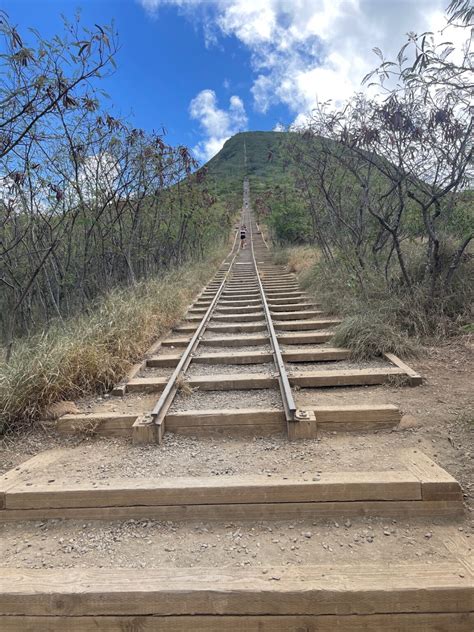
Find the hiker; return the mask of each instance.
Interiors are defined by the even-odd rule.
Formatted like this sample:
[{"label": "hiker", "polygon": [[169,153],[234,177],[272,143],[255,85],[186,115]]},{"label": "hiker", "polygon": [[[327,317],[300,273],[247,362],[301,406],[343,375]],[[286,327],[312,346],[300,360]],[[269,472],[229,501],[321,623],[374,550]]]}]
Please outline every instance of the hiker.
[{"label": "hiker", "polygon": [[241,248],[245,248],[246,242],[246,227],[247,226],[243,225],[240,230]]}]

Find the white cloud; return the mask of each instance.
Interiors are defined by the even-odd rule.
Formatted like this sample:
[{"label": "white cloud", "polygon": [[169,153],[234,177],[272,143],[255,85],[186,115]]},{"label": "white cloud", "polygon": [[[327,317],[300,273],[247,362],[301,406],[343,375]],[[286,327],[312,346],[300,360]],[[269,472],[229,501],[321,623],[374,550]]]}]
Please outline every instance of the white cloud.
[{"label": "white cloud", "polygon": [[234,36],[250,51],[254,76],[252,91],[255,109],[265,112],[274,104],[285,104],[298,121],[320,102],[330,99],[339,103],[361,88],[361,79],[379,63],[372,50],[376,46],[390,58],[394,57],[403,43],[407,32],[421,32],[442,26],[442,15],[449,0],[137,0],[149,10],[155,10],[161,5],[173,5],[192,14],[194,19],[201,19],[206,30],[210,27],[215,36]]},{"label": "white cloud", "polygon": [[201,91],[191,102],[189,108],[190,116],[199,122],[201,128],[206,138],[192,149],[198,159],[204,161],[208,160],[220,150],[227,139],[236,133],[246,129],[248,120],[242,100],[236,95],[231,96],[229,103],[229,108],[225,110],[218,107],[216,93],[212,90],[207,89]]}]

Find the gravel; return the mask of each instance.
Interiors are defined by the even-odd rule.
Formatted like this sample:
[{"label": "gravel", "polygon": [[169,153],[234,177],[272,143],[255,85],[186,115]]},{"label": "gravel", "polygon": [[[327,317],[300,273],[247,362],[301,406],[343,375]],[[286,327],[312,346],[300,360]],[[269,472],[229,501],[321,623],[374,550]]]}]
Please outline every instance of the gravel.
[{"label": "gravel", "polygon": [[[384,450],[380,450],[381,434],[374,436],[327,435],[320,439],[289,443],[285,434],[268,437],[244,438],[197,438],[167,433],[161,445],[132,446],[127,439],[85,439],[56,462],[48,466],[47,472],[31,474],[35,483],[44,478],[45,482],[50,480],[75,482],[94,481],[124,478],[144,478],[195,476],[247,475],[258,474],[279,477],[300,477],[304,480],[311,480],[322,472],[368,470],[378,471],[404,469],[395,452],[386,449],[386,438],[384,445]],[[244,407],[251,407],[251,403],[244,401]],[[30,478],[26,475],[25,480],[30,482]]]},{"label": "gravel", "polygon": [[263,345],[251,345],[240,347],[231,347],[233,346],[226,347],[207,345],[198,347],[195,353],[196,356],[205,355],[211,353],[231,354],[239,352],[246,353],[262,352],[271,353],[271,346],[262,344]]},{"label": "gravel", "polygon": [[[333,520],[256,521],[251,524],[245,521],[218,523],[186,522],[160,522],[153,520],[131,520],[110,523],[54,520],[0,525],[0,553],[3,567],[30,568],[71,568],[75,567],[136,568],[173,568],[201,566],[212,567],[253,567],[297,565],[339,564],[397,563],[417,560],[428,564],[453,559],[445,546],[446,536],[453,538],[459,537],[458,526],[441,521],[430,529],[431,538],[426,537],[426,526],[418,521],[380,519],[365,517],[348,519],[336,516]],[[263,577],[276,581],[279,575],[270,577],[262,567]]]},{"label": "gravel", "polygon": [[170,412],[174,412],[182,410],[236,408],[236,409],[249,408],[271,408],[282,409],[281,393],[278,389],[260,389],[245,391],[200,391],[197,389],[190,394],[178,393],[170,408]]},{"label": "gravel", "polygon": [[384,360],[373,359],[368,361],[350,361],[350,360],[330,362],[314,362],[296,363],[286,362],[285,365],[288,371],[288,372],[301,371],[335,370],[368,369],[386,369],[393,368],[395,366]]},{"label": "gravel", "polygon": [[269,363],[251,364],[240,365],[230,364],[191,364],[189,368],[186,372],[186,377],[221,375],[235,375],[259,373],[272,374],[276,372],[275,366],[273,362]]}]

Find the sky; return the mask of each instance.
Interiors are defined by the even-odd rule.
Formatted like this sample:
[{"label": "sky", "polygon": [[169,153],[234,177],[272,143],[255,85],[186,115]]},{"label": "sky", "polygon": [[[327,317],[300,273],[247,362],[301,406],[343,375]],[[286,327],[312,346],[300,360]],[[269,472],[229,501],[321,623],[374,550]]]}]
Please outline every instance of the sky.
[{"label": "sky", "polygon": [[116,113],[130,118],[135,126],[151,131],[166,128],[169,143],[188,145],[200,161],[206,161],[220,149],[227,138],[240,131],[277,129],[300,123],[316,104],[330,99],[339,104],[360,88],[363,76],[378,64],[372,48],[379,47],[388,57],[396,55],[409,31],[420,32],[439,28],[448,0],[3,0],[2,7],[27,41],[27,27],[35,27],[46,38],[62,31],[61,13],[71,19],[79,8],[84,25],[115,23],[119,35],[120,49],[116,57],[117,70],[103,82]]}]

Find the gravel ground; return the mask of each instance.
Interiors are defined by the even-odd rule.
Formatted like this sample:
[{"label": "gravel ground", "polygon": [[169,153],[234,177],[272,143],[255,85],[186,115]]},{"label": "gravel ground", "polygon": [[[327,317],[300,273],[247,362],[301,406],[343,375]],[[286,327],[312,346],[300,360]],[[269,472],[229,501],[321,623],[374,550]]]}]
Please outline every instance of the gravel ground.
[{"label": "gravel ground", "polygon": [[[333,520],[262,521],[251,524],[244,522],[229,522],[222,524],[193,522],[189,523],[160,522],[152,520],[132,520],[110,523],[74,521],[63,522],[57,520],[0,525],[0,555],[4,567],[45,568],[103,567],[146,568],[210,566],[251,567],[297,565],[338,564],[364,565],[368,563],[417,561],[428,564],[453,559],[445,545],[446,536],[470,542],[474,536],[461,526],[437,521],[429,528],[417,521],[337,517]],[[277,576],[268,579],[278,580]]]},{"label": "gravel ground", "polygon": [[237,335],[239,338],[244,337],[263,336],[267,337],[268,335],[267,331],[255,332],[240,332],[236,333],[230,332],[215,332],[206,330],[206,331],[203,337],[204,340],[212,340],[216,338],[223,338],[234,339]]},{"label": "gravel ground", "polygon": [[[195,354],[196,356],[205,355],[211,353],[231,354],[239,352],[245,353],[264,352],[271,352],[271,345],[256,345],[240,347],[226,347],[206,345],[207,346],[199,346]],[[202,366],[208,366],[207,364]]]},{"label": "gravel ground", "polygon": [[224,375],[236,375],[256,373],[274,374],[276,371],[274,363],[251,364],[242,365],[224,364],[191,364],[186,373],[186,377],[199,376]]},{"label": "gravel ground", "polygon": [[[395,434],[381,432],[376,435],[353,436],[330,434],[320,439],[289,443],[284,434],[269,437],[245,438],[195,438],[167,433],[162,445],[131,446],[127,439],[85,439],[57,461],[50,465],[47,472],[25,476],[25,481],[51,480],[77,482],[104,480],[123,478],[147,478],[193,476],[247,475],[262,474],[279,478],[283,476],[298,477],[309,480],[323,472],[364,470],[371,471],[406,469],[397,457],[397,450],[386,450],[387,437]],[[410,445],[409,441],[397,441],[402,445]],[[245,401],[246,408],[252,405]]]},{"label": "gravel ground", "polygon": [[154,377],[167,377],[167,378],[171,377],[173,371],[175,367],[145,367],[138,373],[137,377],[145,377],[149,378]]},{"label": "gravel ground", "polygon": [[178,393],[170,408],[170,412],[174,412],[183,410],[233,408],[239,409],[246,408],[271,408],[282,409],[281,395],[279,389],[262,389],[246,391],[244,392],[236,390],[232,391],[200,391],[196,388],[192,393],[186,394],[182,392]]},{"label": "gravel ground", "polygon": [[288,371],[288,372],[303,371],[334,370],[369,369],[383,369],[396,368],[392,364],[387,361],[375,359],[368,361],[349,361],[351,360],[328,362],[314,362],[296,363],[286,362],[285,365]]}]

